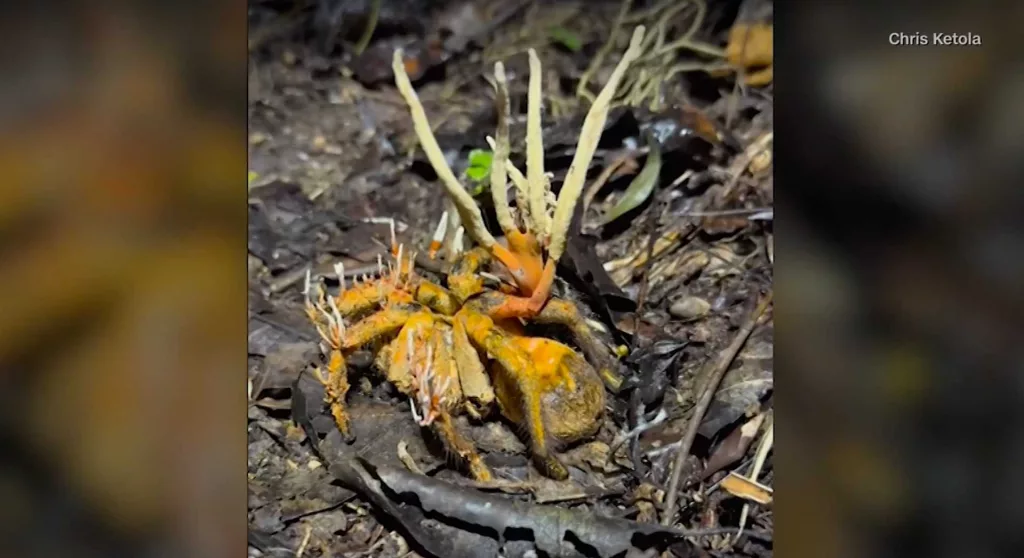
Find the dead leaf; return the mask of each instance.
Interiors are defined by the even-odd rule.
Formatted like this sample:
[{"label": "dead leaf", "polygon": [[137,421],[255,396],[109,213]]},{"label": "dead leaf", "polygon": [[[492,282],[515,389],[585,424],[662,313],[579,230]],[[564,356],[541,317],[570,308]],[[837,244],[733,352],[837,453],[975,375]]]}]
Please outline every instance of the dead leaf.
[{"label": "dead leaf", "polygon": [[613,323],[612,312],[633,312],[636,308],[636,303],[626,295],[608,273],[596,251],[598,239],[590,235],[582,234],[581,227],[583,216],[583,205],[577,207],[569,231],[566,252],[558,263],[558,276],[563,277],[574,287],[582,292],[588,304],[598,315],[601,320],[608,324]]},{"label": "dead leaf", "polygon": [[704,437],[712,438],[722,429],[738,420],[753,409],[757,408],[762,400],[773,388],[772,351],[770,341],[758,334],[750,339],[733,366],[725,375],[705,416],[698,432]]},{"label": "dead leaf", "polygon": [[773,157],[772,150],[767,148],[757,151],[750,159],[748,169],[751,174],[756,176],[768,170],[772,163]]},{"label": "dead leaf", "polygon": [[740,274],[743,270],[742,266],[743,258],[735,252],[731,246],[725,244],[721,244],[712,247],[707,250],[708,264],[702,272],[708,276],[715,278],[723,278]]},{"label": "dead leaf", "polygon": [[721,483],[721,488],[733,495],[759,504],[766,505],[771,504],[773,499],[773,492],[771,488],[751,480],[732,471]]},{"label": "dead leaf", "polygon": [[640,206],[649,199],[658,184],[662,163],[660,146],[649,136],[647,142],[649,149],[648,157],[641,171],[631,182],[622,196],[613,207],[606,212],[601,221],[601,226],[607,225]]},{"label": "dead leaf", "polygon": [[745,455],[756,436],[765,418],[765,413],[760,413],[732,431],[715,449],[709,458],[700,479],[706,479],[715,473],[742,459]]},{"label": "dead leaf", "polygon": [[657,521],[657,506],[662,504],[663,500],[664,492],[649,483],[641,483],[634,491],[629,501],[637,507],[638,513],[637,521],[648,523]]},{"label": "dead leaf", "polygon": [[723,215],[725,216],[708,216],[701,219],[701,228],[708,234],[716,236],[733,234],[745,228],[750,222],[747,216]]},{"label": "dead leaf", "polygon": [[[662,338],[642,347],[629,356],[627,360],[637,371],[637,394],[645,407],[649,407],[661,400],[670,382],[669,370],[674,367],[688,342],[672,338]],[[653,332],[657,335],[664,335],[664,330],[660,327]]]},{"label": "dead leaf", "polygon": [[307,365],[315,359],[318,350],[316,344],[307,342],[301,342],[295,343],[283,342],[277,344],[266,354],[259,371],[253,382],[252,398],[259,398],[265,390],[274,390],[291,388],[298,376]]},{"label": "dead leaf", "polygon": [[726,58],[732,64],[748,71],[746,82],[750,85],[757,86],[766,85],[772,81],[773,48],[773,25],[766,23],[738,23],[730,30],[728,43],[726,49]]},{"label": "dead leaf", "polygon": [[[411,474],[403,468],[373,465],[349,451],[338,435],[329,435],[321,448],[322,452],[334,456],[329,469],[341,482],[357,491],[381,510],[397,519],[408,535],[436,556],[493,555],[497,552],[483,553],[479,545],[475,549],[457,548],[452,535],[465,536],[466,530],[449,528],[448,522],[474,525],[508,542],[517,531],[528,533],[537,549],[552,556],[573,555],[586,552],[603,557],[619,556],[634,548],[662,548],[683,538],[713,533],[718,531],[690,531],[623,519],[603,517],[592,512],[521,502],[448,483],[432,477]],[[427,513],[446,529],[425,529],[423,525]],[[472,534],[485,549],[494,547],[494,538]]]},{"label": "dead leaf", "polygon": [[597,471],[606,472],[612,472],[619,468],[609,461],[610,447],[606,443],[599,441],[593,441],[571,450],[565,454],[564,459],[568,465],[575,465],[584,464]]},{"label": "dead leaf", "polygon": [[424,473],[416,463],[415,459],[408,453],[408,444],[405,439],[398,443],[397,450],[397,455],[399,459],[407,468],[411,472],[422,475]]}]

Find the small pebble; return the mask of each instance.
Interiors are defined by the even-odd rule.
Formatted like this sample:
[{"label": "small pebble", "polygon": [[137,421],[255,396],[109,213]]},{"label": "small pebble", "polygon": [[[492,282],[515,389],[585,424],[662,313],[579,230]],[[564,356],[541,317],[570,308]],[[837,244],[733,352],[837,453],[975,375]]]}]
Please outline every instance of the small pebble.
[{"label": "small pebble", "polygon": [[696,297],[687,296],[673,303],[669,309],[669,313],[674,317],[682,319],[693,319],[705,316],[711,308],[711,304],[703,299]]}]

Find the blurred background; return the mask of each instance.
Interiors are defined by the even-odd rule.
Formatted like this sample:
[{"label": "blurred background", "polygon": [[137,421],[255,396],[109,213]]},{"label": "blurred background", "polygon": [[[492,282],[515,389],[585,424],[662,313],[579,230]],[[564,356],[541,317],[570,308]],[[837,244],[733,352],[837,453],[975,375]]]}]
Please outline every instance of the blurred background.
[{"label": "blurred background", "polygon": [[[1024,486],[1016,472],[1024,459],[1024,439],[1013,434],[1021,423],[1024,370],[1017,348],[1024,332],[1021,274],[1024,195],[1020,154],[1024,143],[1024,88],[1017,49],[1010,43],[1023,16],[1020,5],[941,2],[927,3],[811,3],[778,7],[777,65],[777,276],[776,319],[778,402],[776,544],[782,556],[1018,556],[1024,517],[1016,511]],[[887,39],[892,32],[979,34],[982,46],[892,46]]]},{"label": "blurred background", "polygon": [[[0,98],[0,305],[5,319],[0,324],[0,495],[4,548],[13,556],[165,555],[225,556],[244,548],[245,497],[242,374],[245,368],[245,7],[241,1],[209,3],[16,3],[3,8]],[[1007,4],[931,2],[918,7],[834,2],[779,6],[776,80],[780,85],[777,199],[778,489],[776,542],[784,556],[994,556],[1010,554],[1020,540],[1024,438],[1018,437],[1024,377],[1016,342],[1024,338],[1021,289],[1022,169],[1024,74],[1017,73],[1022,60],[1013,42],[1024,12]],[[976,32],[984,41],[981,47],[895,47],[887,35],[897,32]]]},{"label": "blurred background", "polygon": [[147,555],[224,556],[244,550],[245,456],[243,374],[245,370],[245,100],[245,5],[240,1],[153,3],[13,3],[4,6],[0,31],[5,38],[0,89],[0,310],[0,398],[0,496],[5,556]]}]

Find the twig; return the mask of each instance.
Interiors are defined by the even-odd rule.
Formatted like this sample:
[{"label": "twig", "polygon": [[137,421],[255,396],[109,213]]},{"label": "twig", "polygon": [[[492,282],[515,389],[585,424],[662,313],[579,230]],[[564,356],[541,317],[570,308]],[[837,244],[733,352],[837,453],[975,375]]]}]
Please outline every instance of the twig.
[{"label": "twig", "polygon": [[371,0],[370,10],[367,23],[363,33],[355,47],[355,54],[358,55],[362,54],[369,44],[371,40],[377,24],[381,4],[381,0]]},{"label": "twig", "polygon": [[586,87],[590,79],[600,68],[604,60],[615,46],[622,24],[632,5],[632,0],[623,0],[619,12],[613,25],[608,39],[591,61],[587,69],[581,77],[577,87],[577,97],[582,97],[587,99],[592,103],[596,97],[588,91]]},{"label": "twig", "polygon": [[747,147],[741,155],[739,155],[730,170],[731,174],[730,179],[723,189],[720,198],[723,202],[728,200],[739,181],[755,158],[762,153],[770,149],[769,145],[773,143],[773,132],[768,132],[756,140]]},{"label": "twig", "polygon": [[[314,341],[318,339],[315,335],[308,332],[302,331],[257,313],[250,314],[249,318],[262,322],[272,327],[274,327],[291,334],[297,338],[306,341]],[[254,393],[259,393],[260,389],[254,389]]]},{"label": "twig", "polygon": [[640,423],[636,427],[621,435],[618,439],[614,440],[609,450],[607,458],[605,462],[606,464],[614,462],[614,455],[625,442],[636,439],[645,432],[652,429],[668,420],[668,414],[662,407],[659,411],[655,418],[650,421],[646,421],[642,413],[640,415]]},{"label": "twig", "polygon": [[422,470],[417,464],[414,459],[408,451],[406,441],[403,440],[398,443],[397,450],[397,454],[399,459],[407,468],[411,472],[422,475],[425,473]]},{"label": "twig", "polygon": [[[653,254],[656,241],[658,238],[657,231],[659,220],[657,211],[652,211],[651,215],[648,222],[648,240],[646,248],[646,260],[643,265],[640,286],[637,297],[637,307],[634,313],[633,328],[634,334],[631,345],[632,350],[636,349],[641,336],[635,332],[640,332],[640,324],[649,289],[649,280],[650,272],[654,258]],[[657,196],[657,191],[653,195]],[[659,186],[656,183],[655,188]]]},{"label": "twig", "polygon": [[722,354],[709,373],[707,382],[696,405],[673,464],[664,512],[661,521],[662,525],[668,526],[674,517],[680,481],[685,460],[689,453],[703,418],[713,399],[719,384],[733,361],[771,303],[773,293],[768,293],[761,301],[742,328],[738,331],[732,342]]},{"label": "twig", "polygon": [[311,537],[311,527],[307,525],[303,538],[295,554],[296,558],[302,558]]},{"label": "twig", "polygon": [[[587,189],[584,195],[583,202],[582,215],[585,216],[595,197],[610,179],[620,168],[634,157],[641,155],[646,151],[646,148],[626,151],[614,158],[610,163]],[[633,167],[635,169],[635,161]]]},{"label": "twig", "polygon": [[772,211],[772,208],[743,208],[741,209],[718,210],[708,211],[689,211],[676,214],[679,217],[712,217],[735,216],[746,216],[750,217],[757,216],[761,214],[765,214]]},{"label": "twig", "polygon": [[[757,482],[757,481],[767,457],[768,453],[772,447],[774,439],[774,425],[772,419],[768,425],[766,430],[757,449],[755,459],[749,475],[750,480]],[[738,540],[743,533],[750,509],[750,503],[748,502],[743,506],[739,523],[739,531],[735,534],[734,542]]]}]

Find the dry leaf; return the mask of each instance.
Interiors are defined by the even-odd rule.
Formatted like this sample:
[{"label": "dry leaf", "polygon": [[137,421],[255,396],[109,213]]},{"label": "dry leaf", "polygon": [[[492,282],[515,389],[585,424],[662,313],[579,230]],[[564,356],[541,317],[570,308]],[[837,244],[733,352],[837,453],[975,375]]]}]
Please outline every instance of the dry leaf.
[{"label": "dry leaf", "polygon": [[599,441],[594,441],[575,448],[567,453],[564,458],[569,464],[574,465],[584,464],[595,470],[605,472],[612,472],[619,468],[609,459],[610,447],[606,443]]},{"label": "dry leaf", "polygon": [[726,48],[726,57],[731,64],[748,70],[745,81],[750,85],[757,86],[770,84],[773,76],[772,68],[773,58],[773,26],[766,23],[756,23],[752,24],[738,23],[730,30],[728,44]]},{"label": "dry leaf", "polygon": [[721,487],[732,495],[764,505],[771,504],[773,492],[771,488],[753,481],[732,471],[721,483]]},{"label": "dry leaf", "polygon": [[760,413],[731,432],[717,447],[709,458],[700,479],[705,479],[719,471],[743,458],[757,434],[765,417],[765,413]]},{"label": "dry leaf", "polygon": [[772,153],[771,149],[762,149],[755,154],[751,159],[748,169],[752,175],[759,175],[769,169],[772,163]]},{"label": "dry leaf", "polygon": [[727,245],[718,245],[707,249],[708,260],[709,260],[704,272],[707,276],[715,278],[721,278],[739,274],[743,271],[742,264],[743,258],[735,252],[731,246]]}]

